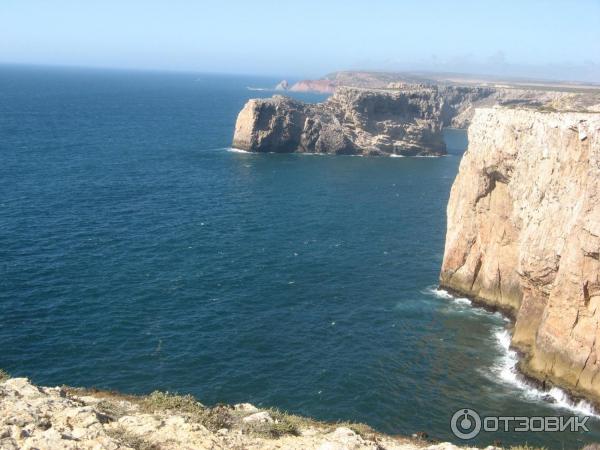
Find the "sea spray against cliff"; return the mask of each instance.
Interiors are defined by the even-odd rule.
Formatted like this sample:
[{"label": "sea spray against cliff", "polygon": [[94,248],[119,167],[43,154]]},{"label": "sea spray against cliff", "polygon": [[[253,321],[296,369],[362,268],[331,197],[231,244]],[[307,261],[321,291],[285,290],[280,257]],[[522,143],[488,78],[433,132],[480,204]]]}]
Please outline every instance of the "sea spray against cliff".
[{"label": "sea spray against cliff", "polygon": [[528,381],[519,373],[517,368],[518,362],[518,353],[510,348],[511,338],[509,331],[504,328],[500,328],[494,332],[494,337],[501,354],[496,365],[491,368],[491,372],[494,376],[494,379],[515,387],[522,391],[523,396],[530,401],[544,401],[549,403],[554,407],[567,410],[574,413],[592,416],[596,417],[600,417],[598,413],[590,403],[584,400],[574,401],[570,399],[567,393],[560,388],[554,387],[548,390],[541,390]]},{"label": "sea spray against cliff", "polygon": [[[518,353],[510,348],[511,334],[505,326],[500,326],[492,331],[494,340],[499,354],[495,363],[486,371],[486,375],[494,382],[499,382],[518,389],[525,399],[532,402],[545,402],[554,408],[567,410],[574,413],[598,417],[600,416],[591,404],[585,400],[575,401],[569,398],[568,394],[560,388],[554,387],[548,390],[542,390],[526,380],[519,372],[517,368],[518,362]],[[509,322],[509,319],[498,312],[491,312],[480,307],[464,308],[473,304],[469,299],[452,295],[447,290],[432,286],[423,291],[437,298],[448,301],[455,307],[459,307],[461,313],[466,311],[472,314],[483,314],[502,317],[505,322]]]}]

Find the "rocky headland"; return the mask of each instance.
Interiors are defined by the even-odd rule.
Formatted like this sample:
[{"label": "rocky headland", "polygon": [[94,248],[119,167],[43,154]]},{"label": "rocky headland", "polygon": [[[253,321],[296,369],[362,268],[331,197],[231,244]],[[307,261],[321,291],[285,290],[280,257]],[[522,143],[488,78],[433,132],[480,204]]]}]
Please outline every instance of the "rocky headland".
[{"label": "rocky headland", "polygon": [[597,92],[600,88],[600,83],[563,82],[559,81],[539,80],[527,78],[512,78],[476,75],[469,74],[408,71],[402,72],[358,71],[337,71],[315,80],[303,80],[295,84],[306,90],[324,93],[330,93],[337,87],[356,87],[377,89],[386,88],[393,84],[403,83],[408,84],[421,84],[445,86],[489,87],[496,89],[509,89],[543,91],[556,91],[569,92],[577,94]]},{"label": "rocky headland", "polygon": [[[295,152],[361,155],[438,156],[446,154],[442,131],[443,127],[468,128],[476,109],[497,105],[526,107],[546,111],[600,111],[600,90],[587,89],[569,90],[565,88],[527,89],[511,86],[456,85],[447,83],[415,82],[417,78],[383,73],[340,72],[331,78],[301,82],[303,87],[294,84],[289,90],[296,91],[314,90],[309,87],[325,83],[328,88],[320,92],[329,92],[338,86],[332,96],[322,103],[309,104],[278,95],[268,99],[255,99],[248,101],[238,116],[233,140],[233,148],[254,152]],[[283,82],[278,85],[278,89],[288,88]]]},{"label": "rocky headland", "polygon": [[254,99],[249,101],[238,115],[233,141],[233,148],[255,152],[292,152],[364,155],[436,156],[447,153],[442,134],[443,127],[452,125],[452,120],[475,102],[492,94],[493,90],[485,88],[442,87],[419,85],[408,85],[398,89],[379,90],[355,88],[338,88],[333,96],[323,103],[315,104],[305,103],[278,95],[268,99]]},{"label": "rocky headland", "polygon": [[576,396],[583,396],[600,405],[599,348],[600,327],[600,113],[550,112],[546,108],[496,107],[477,110],[468,131],[469,147],[464,155],[449,199],[446,243],[440,282],[443,288],[468,296],[490,307],[502,309],[515,318],[512,344],[524,355],[520,367],[525,374],[540,381],[547,387],[555,385],[565,388]]},{"label": "rocky headland", "polygon": [[[207,407],[192,397],[159,392],[144,396],[127,395],[90,389],[36,386],[25,378],[0,379],[0,448],[4,450],[55,450],[140,450],[221,449],[374,450],[460,450],[451,443],[434,443],[421,437],[408,438],[381,434],[364,425],[347,423],[326,423],[288,414],[272,409],[260,409],[248,403]],[[497,449],[489,446],[487,450]]]},{"label": "rocky headland", "polygon": [[336,90],[337,84],[329,80],[324,79],[320,80],[303,80],[295,83],[288,89],[293,92],[311,92],[331,94]]}]

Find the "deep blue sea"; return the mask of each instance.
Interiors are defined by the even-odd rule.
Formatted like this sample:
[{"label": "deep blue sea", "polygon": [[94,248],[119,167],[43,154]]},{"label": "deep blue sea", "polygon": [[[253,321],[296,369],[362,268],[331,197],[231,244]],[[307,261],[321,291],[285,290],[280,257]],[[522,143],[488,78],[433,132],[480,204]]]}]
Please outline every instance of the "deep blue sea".
[{"label": "deep blue sea", "polygon": [[[424,430],[432,437],[459,442],[450,432],[449,419],[458,408],[473,408],[483,415],[564,415],[586,411],[586,405],[570,406],[558,390],[547,395],[524,385],[514,374],[515,355],[507,349],[506,320],[435,289],[443,253],[446,203],[467,140],[463,132],[447,130],[450,156],[439,158],[406,158],[249,154],[229,151],[236,115],[248,98],[274,94],[246,88],[273,86],[280,80],[233,76],[0,66],[0,367],[44,385],[83,385],[143,394],[158,389],[195,394],[202,402],[251,402],[321,419],[363,421],[384,432],[408,434]],[[555,448],[575,448],[600,434],[514,433],[483,433],[475,442],[529,442]],[[296,95],[306,101],[321,101],[325,96]]]}]

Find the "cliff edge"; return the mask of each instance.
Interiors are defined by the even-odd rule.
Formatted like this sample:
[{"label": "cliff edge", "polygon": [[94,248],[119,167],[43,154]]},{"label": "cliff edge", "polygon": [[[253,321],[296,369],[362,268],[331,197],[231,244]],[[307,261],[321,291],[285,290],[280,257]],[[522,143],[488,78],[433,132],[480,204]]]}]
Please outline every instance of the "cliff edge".
[{"label": "cliff edge", "polygon": [[546,112],[533,109],[495,108],[477,109],[468,132],[469,146],[461,162],[459,172],[451,191],[447,212],[448,220],[445,250],[440,279],[441,287],[475,298],[486,305],[507,311],[516,318],[512,344],[525,355],[520,368],[528,375],[548,384],[567,388],[572,394],[585,396],[600,404],[600,364],[598,349],[600,302],[600,113]]},{"label": "cliff edge", "polygon": [[363,424],[329,424],[272,410],[262,410],[246,403],[232,406],[222,405],[207,408],[192,397],[155,392],[147,396],[137,396],[77,388],[59,387],[52,388],[35,386],[25,378],[14,378],[6,380],[0,379],[0,448],[7,450],[27,449],[62,450],[124,450],[229,449],[366,450],[459,450],[457,446],[447,443],[436,444],[420,439],[389,436],[378,433]]}]

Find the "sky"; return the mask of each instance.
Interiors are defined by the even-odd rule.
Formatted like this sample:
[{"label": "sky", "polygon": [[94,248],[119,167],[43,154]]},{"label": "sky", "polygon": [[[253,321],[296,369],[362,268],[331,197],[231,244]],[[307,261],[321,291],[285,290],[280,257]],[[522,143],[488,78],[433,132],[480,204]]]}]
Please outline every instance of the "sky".
[{"label": "sky", "polygon": [[305,0],[301,1],[253,0],[0,0],[0,63],[16,63],[169,70],[281,76],[291,78],[319,77],[336,70],[387,70],[438,71],[600,82],[600,0],[541,1],[533,0],[476,1],[444,0],[397,1],[387,0]]}]

